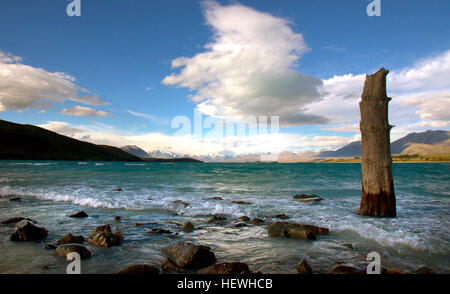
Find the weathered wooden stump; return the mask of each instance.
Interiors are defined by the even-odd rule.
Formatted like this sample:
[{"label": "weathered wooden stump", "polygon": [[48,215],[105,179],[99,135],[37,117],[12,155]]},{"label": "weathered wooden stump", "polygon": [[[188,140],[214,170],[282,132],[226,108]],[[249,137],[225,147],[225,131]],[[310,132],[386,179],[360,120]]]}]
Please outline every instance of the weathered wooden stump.
[{"label": "weathered wooden stump", "polygon": [[389,71],[383,68],[372,75],[367,75],[360,104],[361,119],[360,123],[362,150],[361,167],[362,165],[362,193],[359,214],[365,216],[392,217],[396,217],[396,204],[392,172],[392,161],[390,147],[390,131],[392,127],[388,121],[388,104],[391,98],[387,97],[386,90],[386,77]]}]

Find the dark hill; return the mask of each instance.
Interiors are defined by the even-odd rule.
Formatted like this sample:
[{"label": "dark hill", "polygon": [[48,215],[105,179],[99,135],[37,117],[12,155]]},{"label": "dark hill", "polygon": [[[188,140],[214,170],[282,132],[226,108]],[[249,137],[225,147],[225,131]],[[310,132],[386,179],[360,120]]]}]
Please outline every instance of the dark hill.
[{"label": "dark hill", "polygon": [[95,161],[141,161],[141,159],[118,148],[105,145],[98,145],[73,139],[42,128],[31,125],[23,125],[0,120],[0,159],[5,160],[9,159],[16,160],[72,160]]}]

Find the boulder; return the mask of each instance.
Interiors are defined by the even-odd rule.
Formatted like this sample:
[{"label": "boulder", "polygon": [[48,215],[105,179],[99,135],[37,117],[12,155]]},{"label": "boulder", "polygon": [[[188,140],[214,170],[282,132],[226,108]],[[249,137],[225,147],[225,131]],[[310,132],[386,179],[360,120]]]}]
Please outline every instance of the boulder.
[{"label": "boulder", "polygon": [[37,223],[37,222],[31,219],[22,217],[16,217],[12,218],[1,221],[2,224],[15,224],[23,220],[27,220],[31,222]]},{"label": "boulder", "polygon": [[177,265],[181,268],[203,268],[215,263],[216,259],[215,255],[208,246],[194,244],[190,242],[179,241],[167,247],[161,249],[162,252],[173,259]]},{"label": "boulder", "polygon": [[238,218],[240,220],[244,222],[249,221],[250,221],[250,218],[247,216],[242,216]]},{"label": "boulder", "polygon": [[242,262],[228,262],[230,263],[225,263],[215,264],[200,270],[196,273],[201,274],[249,274],[251,273],[247,264]]},{"label": "boulder", "polygon": [[123,191],[123,189],[119,187],[117,188],[115,188],[111,191]]},{"label": "boulder", "polygon": [[264,220],[259,218],[253,218],[251,222],[251,224],[256,225],[260,225],[264,223]]},{"label": "boulder", "polygon": [[248,205],[253,204],[252,202],[242,201],[232,201],[232,203],[244,205]]},{"label": "boulder", "polygon": [[214,215],[208,222],[208,223],[221,222],[228,220],[225,218],[227,217],[225,217]]},{"label": "boulder", "polygon": [[314,194],[296,194],[298,195],[294,195],[293,198],[295,200],[299,200],[299,202],[307,203],[311,203],[318,202],[324,199],[319,196]]},{"label": "boulder", "polygon": [[391,269],[387,268],[383,273],[384,274],[392,275],[403,274],[409,274],[409,273],[399,269]]},{"label": "boulder", "polygon": [[93,245],[101,247],[106,247],[117,246],[121,244],[123,240],[123,234],[118,229],[116,232],[112,232],[111,228],[109,224],[101,226],[100,226],[93,229],[89,237],[88,242]]},{"label": "boulder", "polygon": [[45,229],[37,226],[28,220],[22,220],[15,225],[14,231],[10,238],[13,241],[40,241],[46,238],[48,233],[49,232]]},{"label": "boulder", "polygon": [[275,218],[281,219],[283,220],[291,218],[285,214],[278,214],[272,217]]},{"label": "boulder", "polygon": [[152,230],[147,232],[147,233],[152,234],[169,234],[173,233],[169,230],[158,228],[153,228]]},{"label": "boulder", "polygon": [[308,199],[315,198],[319,198],[321,197],[315,194],[297,194],[292,197],[294,200],[301,199]]},{"label": "boulder", "polygon": [[309,264],[306,259],[303,258],[297,265],[296,268],[298,274],[312,274],[313,272],[312,268]]},{"label": "boulder", "polygon": [[176,204],[180,204],[185,206],[186,207],[190,205],[190,203],[180,200],[176,200],[171,203]]},{"label": "boulder", "polygon": [[76,236],[69,233],[57,241],[58,244],[62,244],[77,243],[79,244],[84,242],[85,240],[83,236],[82,235]]},{"label": "boulder", "polygon": [[173,260],[169,258],[165,258],[162,262],[161,266],[164,271],[169,273],[172,272],[176,272],[180,273],[184,272],[181,268],[177,266],[177,265]]},{"label": "boulder", "polygon": [[328,229],[326,228],[309,225],[285,222],[276,222],[271,224],[270,224],[268,232],[268,237],[276,236],[297,238],[315,240],[316,238],[316,234],[328,234]]},{"label": "boulder", "polygon": [[116,221],[121,221],[122,220],[120,216],[115,216],[114,219]]},{"label": "boulder", "polygon": [[10,198],[9,201],[12,202],[21,202],[21,198],[19,197],[13,197],[15,198]]},{"label": "boulder", "polygon": [[55,250],[55,255],[58,256],[67,256],[69,253],[74,252],[78,253],[80,255],[81,259],[85,259],[90,258],[93,254],[91,250],[85,246],[78,244],[62,244],[64,245],[59,245]]},{"label": "boulder", "polygon": [[194,225],[190,222],[186,222],[183,227],[182,230],[185,232],[192,232],[194,229]]},{"label": "boulder", "polygon": [[424,266],[421,267],[415,270],[415,273],[418,274],[435,274],[435,273],[431,268]]},{"label": "boulder", "polygon": [[88,214],[83,211],[80,211],[69,215],[69,217],[77,218],[81,218],[88,217]]},{"label": "boulder", "polygon": [[328,234],[329,230],[328,228],[321,227],[312,225],[300,224],[289,222],[275,222],[270,225],[269,232],[271,227],[272,229],[272,233],[276,236],[281,235],[283,234],[281,233],[287,229],[292,228],[300,230],[307,230],[312,232],[317,235],[326,234]]},{"label": "boulder", "polygon": [[349,249],[353,250],[354,248],[353,244],[349,243],[344,243],[346,244],[342,244],[343,246]]},{"label": "boulder", "polygon": [[233,226],[237,228],[240,227],[245,227],[246,225],[246,223],[242,222],[238,222],[240,223],[237,223]]},{"label": "boulder", "polygon": [[[331,269],[331,274],[367,274],[367,267],[370,263],[366,261],[360,261],[362,262],[350,263],[340,263],[335,266]],[[386,275],[387,271],[385,268],[381,268],[381,273]]]},{"label": "boulder", "polygon": [[140,275],[147,274],[145,275],[152,274],[159,274],[159,270],[154,266],[149,264],[139,264],[135,265],[132,265],[118,272],[117,274],[123,275],[127,275],[131,274],[132,275]]}]

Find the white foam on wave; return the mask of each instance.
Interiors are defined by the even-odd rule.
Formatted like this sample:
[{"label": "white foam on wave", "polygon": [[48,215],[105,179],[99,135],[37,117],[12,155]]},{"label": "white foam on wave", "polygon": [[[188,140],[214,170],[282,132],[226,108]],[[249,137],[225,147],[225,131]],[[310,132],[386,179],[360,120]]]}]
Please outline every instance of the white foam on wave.
[{"label": "white foam on wave", "polygon": [[21,166],[19,165],[30,166],[44,166],[51,165],[55,165],[58,163],[53,162],[49,163],[51,162],[38,163],[34,162],[35,163],[31,162],[21,162],[17,163],[8,163],[8,165],[16,165]]}]

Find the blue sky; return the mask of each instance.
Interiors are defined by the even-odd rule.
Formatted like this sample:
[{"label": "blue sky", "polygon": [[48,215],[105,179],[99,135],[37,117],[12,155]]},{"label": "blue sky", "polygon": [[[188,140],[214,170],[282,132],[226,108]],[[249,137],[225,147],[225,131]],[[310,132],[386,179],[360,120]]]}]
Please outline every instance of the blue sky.
[{"label": "blue sky", "polygon": [[[355,125],[358,121],[357,106],[363,75],[384,67],[391,70],[394,99],[399,99],[391,107],[391,118],[397,126],[392,138],[414,131],[429,129],[449,129],[448,119],[450,83],[445,81],[449,63],[450,31],[448,23],[449,1],[382,1],[381,17],[368,17],[366,7],[370,1],[360,0],[338,1],[181,1],[169,0],[165,1],[81,0],[81,17],[67,17],[66,7],[70,1],[5,0],[0,2],[0,51],[3,55],[3,72],[10,75],[0,86],[0,119],[40,125],[65,134],[99,143],[119,144],[140,142],[144,149],[168,148],[177,151],[172,140],[177,129],[171,128],[170,123],[175,116],[183,115],[193,119],[194,109],[200,109],[206,117],[225,117],[238,121],[245,115],[279,115],[283,122],[280,131],[286,143],[282,148],[293,150],[336,148],[359,138]],[[54,76],[45,82],[45,74],[57,72],[71,76],[60,78],[72,83],[57,89],[28,89],[22,78],[39,79],[41,83],[52,83]],[[229,56],[221,55],[223,46],[237,39],[241,48],[251,48],[232,66],[220,66]],[[182,73],[183,69],[211,68],[211,63],[216,79],[222,86],[199,85],[194,75]],[[246,89],[240,89],[242,78],[265,70],[266,62],[279,66],[280,75],[275,76],[271,73],[245,81]],[[87,89],[82,95],[93,95],[105,103],[73,99],[66,86]],[[59,96],[48,104],[39,104],[47,100],[29,96],[36,92]],[[219,149],[209,146],[202,148],[188,140],[184,144],[198,146],[191,149],[182,147],[179,152],[194,152],[198,150]],[[185,56],[189,61],[178,68],[171,68],[172,61]],[[315,81],[325,88],[316,93],[309,85]],[[265,52],[272,52],[264,62],[254,58]],[[297,104],[290,95],[294,90],[302,94]],[[247,30],[253,24],[263,24],[268,34],[258,28]],[[221,56],[208,56],[205,64],[203,54],[213,51]],[[244,98],[238,93],[238,88],[246,93],[259,93]],[[441,78],[430,84],[430,72]],[[291,91],[274,89],[296,85]],[[256,149],[235,148],[237,153]],[[207,44],[217,45],[218,49],[204,48]],[[200,93],[203,100],[191,99]],[[244,72],[233,75],[236,67]],[[178,79],[162,81],[172,75]],[[14,85],[14,94],[9,90]]]}]

